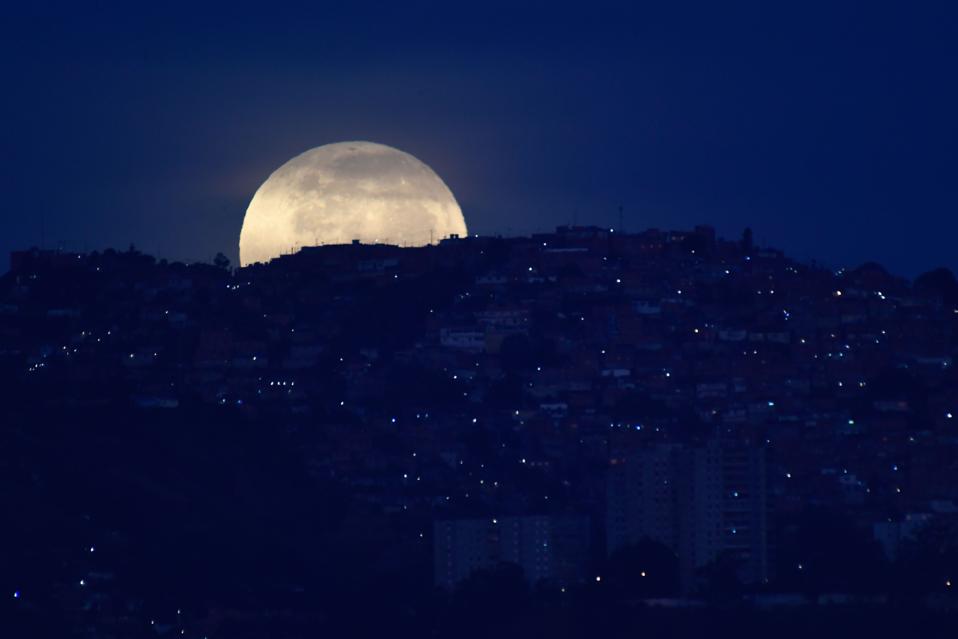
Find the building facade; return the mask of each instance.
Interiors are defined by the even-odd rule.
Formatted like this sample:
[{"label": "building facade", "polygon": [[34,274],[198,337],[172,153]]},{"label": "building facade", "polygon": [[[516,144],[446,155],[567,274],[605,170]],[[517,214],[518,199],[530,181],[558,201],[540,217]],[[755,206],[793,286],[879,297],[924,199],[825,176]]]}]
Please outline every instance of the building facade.
[{"label": "building facade", "polygon": [[587,516],[525,516],[442,520],[434,522],[434,578],[437,586],[450,589],[477,571],[492,569],[502,563],[512,563],[518,565],[529,583],[549,581],[559,584],[574,583],[583,580],[589,557],[589,542],[590,526]]},{"label": "building facade", "polygon": [[702,446],[660,445],[645,449],[611,466],[607,486],[607,549],[610,554],[621,548],[646,539],[660,543],[672,549],[678,556],[681,582],[687,591],[694,587],[697,571],[723,556],[734,561],[740,580],[756,584],[768,578],[767,542],[767,495],[764,448],[714,441]]}]

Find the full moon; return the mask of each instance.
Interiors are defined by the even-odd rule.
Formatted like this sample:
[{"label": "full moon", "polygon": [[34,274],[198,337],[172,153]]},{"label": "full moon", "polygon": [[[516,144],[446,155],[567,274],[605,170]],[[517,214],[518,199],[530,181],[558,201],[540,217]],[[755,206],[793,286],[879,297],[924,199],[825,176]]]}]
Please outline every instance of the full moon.
[{"label": "full moon", "polygon": [[240,263],[244,266],[296,251],[305,246],[349,243],[354,240],[403,246],[424,246],[454,234],[465,235],[467,230],[461,210],[449,188],[428,166],[411,155],[386,145],[358,141],[323,145],[300,154],[279,167],[257,190],[247,209],[240,236]]}]

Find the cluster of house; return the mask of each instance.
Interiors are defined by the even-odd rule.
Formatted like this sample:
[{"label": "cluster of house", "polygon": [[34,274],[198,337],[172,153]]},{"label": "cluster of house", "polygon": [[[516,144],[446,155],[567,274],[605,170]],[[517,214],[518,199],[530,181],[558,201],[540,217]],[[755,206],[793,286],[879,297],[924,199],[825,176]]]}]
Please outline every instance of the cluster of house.
[{"label": "cluster of house", "polygon": [[79,254],[34,250],[16,253],[0,288],[0,358],[25,378],[50,386],[50,401],[78,407],[121,401],[146,411],[176,411],[197,403],[222,406],[224,419],[268,419],[279,428],[309,433],[311,472],[343,483],[354,497],[412,523],[403,529],[432,548],[436,583],[451,587],[477,570],[505,560],[519,565],[530,580],[590,580],[595,558],[649,538],[674,550],[685,576],[725,556],[734,556],[744,581],[761,582],[772,577],[777,563],[768,540],[781,521],[811,505],[839,508],[873,533],[890,555],[926,521],[949,516],[958,495],[958,384],[952,360],[958,348],[958,309],[947,299],[871,264],[836,271],[787,259],[781,252],[717,238],[712,228],[632,233],[597,227],[559,227],[555,232],[515,238],[458,236],[420,249],[373,245],[320,246],[247,268],[167,263],[132,251]]}]

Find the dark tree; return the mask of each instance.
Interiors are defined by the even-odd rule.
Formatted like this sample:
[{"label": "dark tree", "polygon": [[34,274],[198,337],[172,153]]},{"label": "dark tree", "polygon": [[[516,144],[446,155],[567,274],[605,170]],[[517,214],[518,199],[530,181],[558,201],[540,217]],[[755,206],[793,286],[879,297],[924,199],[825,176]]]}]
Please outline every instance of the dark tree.
[{"label": "dark tree", "polygon": [[515,621],[530,604],[531,592],[523,576],[521,569],[515,564],[503,563],[493,569],[476,572],[461,584],[453,595],[448,611],[448,618],[443,620],[449,632],[444,634],[462,636],[491,636],[489,629],[495,626],[506,625]]},{"label": "dark tree", "polygon": [[721,554],[713,561],[698,570],[698,576],[700,580],[700,592],[707,599],[716,603],[732,601],[742,594],[743,586],[739,576],[739,572],[741,567],[739,561],[730,553],[726,552]]},{"label": "dark tree", "polygon": [[218,268],[223,270],[227,270],[230,265],[230,261],[222,252],[218,252],[215,256],[213,260],[213,265]]},{"label": "dark tree", "polygon": [[958,583],[958,539],[955,522],[938,521],[928,524],[912,539],[903,544],[895,563],[896,575],[894,585],[904,596],[913,596],[944,591],[952,587],[948,584]]},{"label": "dark tree", "polygon": [[846,516],[841,513],[829,510],[812,510],[803,514],[797,524],[797,535],[782,552],[779,570],[779,580],[784,588],[803,590],[810,594],[819,594],[827,592],[841,592],[865,594],[879,592],[886,586],[888,574],[887,565],[879,545],[872,537],[869,530],[858,526]]},{"label": "dark tree", "polygon": [[944,304],[958,305],[958,281],[950,269],[942,267],[919,275],[914,282],[914,288],[917,293],[924,296],[937,299]]},{"label": "dark tree", "polygon": [[615,595],[623,598],[675,596],[679,591],[678,574],[678,562],[676,556],[668,547],[650,540],[644,540],[635,544],[624,547],[616,551],[609,557],[604,573],[606,582]]}]

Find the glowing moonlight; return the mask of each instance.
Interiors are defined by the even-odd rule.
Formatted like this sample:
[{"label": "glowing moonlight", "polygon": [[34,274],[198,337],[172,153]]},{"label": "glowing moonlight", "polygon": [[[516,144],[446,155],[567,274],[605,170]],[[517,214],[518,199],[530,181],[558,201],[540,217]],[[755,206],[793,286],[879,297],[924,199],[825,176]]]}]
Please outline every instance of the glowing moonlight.
[{"label": "glowing moonlight", "polygon": [[343,244],[357,239],[364,243],[384,243],[405,246],[423,246],[453,234],[465,235],[467,231],[461,210],[447,186],[429,167],[411,155],[388,146],[367,142],[344,142],[317,147],[293,158],[277,169],[256,192],[247,209],[240,236],[240,261],[242,265],[266,261],[308,245]]}]

